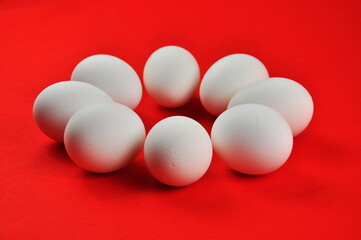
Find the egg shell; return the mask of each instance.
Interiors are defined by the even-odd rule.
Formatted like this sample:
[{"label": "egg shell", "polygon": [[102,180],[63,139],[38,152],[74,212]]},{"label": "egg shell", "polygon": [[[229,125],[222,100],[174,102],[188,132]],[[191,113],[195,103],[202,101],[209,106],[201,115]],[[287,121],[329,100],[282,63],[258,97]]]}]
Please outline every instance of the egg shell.
[{"label": "egg shell", "polygon": [[98,54],[86,58],[79,63],[74,69],[71,76],[71,80],[76,81],[85,82],[96,86],[104,91],[112,97],[114,101],[127,106],[133,109],[137,107],[142,97],[142,86],[139,77],[132,67],[124,61],[114,56],[103,54]]},{"label": "egg shell", "polygon": [[180,116],[174,116],[162,120],[155,125],[149,132],[145,142],[144,151],[144,156],[146,164],[151,174],[162,183],[172,186],[185,186],[193,183],[200,179],[205,173],[209,167],[212,157],[212,144],[209,136],[206,130],[197,122],[191,118]]},{"label": "egg shell", "polygon": [[106,104],[97,104],[82,109],[73,115],[66,127],[64,137],[64,142],[66,150],[72,160],[80,167],[91,172],[102,173],[112,172],[120,169],[124,167],[137,156],[143,146],[145,137],[145,129],[142,121],[136,113],[126,106],[116,103],[108,103]]},{"label": "egg shell", "polygon": [[233,95],[242,88],[258,80],[265,79],[269,77],[266,67],[255,57],[245,54],[233,54],[222,58],[213,64],[207,71],[202,80],[200,87],[200,97],[202,104],[207,111],[213,115],[217,116],[227,109],[228,104]]},{"label": "egg shell", "polygon": [[199,83],[200,75],[199,67],[197,62],[193,55],[185,49],[177,46],[166,46],[155,51],[148,59],[145,65],[143,74],[145,89],[154,100],[161,106],[171,108],[179,107],[187,103],[191,99],[195,92]]},{"label": "egg shell", "polygon": [[295,136],[302,132],[309,124],[313,115],[314,107],[312,98],[308,91],[300,84],[292,80],[284,78],[271,78],[258,81],[240,90],[234,95],[229,104],[228,108],[238,105],[248,103],[256,103],[266,105],[276,110],[286,119],[290,126],[293,134]]},{"label": "egg shell", "polygon": [[293,138],[291,130],[286,120],[276,111],[268,106],[257,104],[243,104],[231,108],[222,113],[216,120],[212,128],[211,137],[214,149],[218,156],[231,168],[239,172],[252,175],[260,175],[269,173],[274,171],[283,165],[290,155],[293,145]]},{"label": "egg shell", "polygon": [[82,108],[93,104],[100,103],[113,102],[112,98],[100,89],[87,83],[71,81],[62,81],[64,82],[59,82],[45,88],[37,97],[33,106],[33,117],[40,130],[49,137],[59,142],[63,142],[64,129],[71,116],[76,112]]}]

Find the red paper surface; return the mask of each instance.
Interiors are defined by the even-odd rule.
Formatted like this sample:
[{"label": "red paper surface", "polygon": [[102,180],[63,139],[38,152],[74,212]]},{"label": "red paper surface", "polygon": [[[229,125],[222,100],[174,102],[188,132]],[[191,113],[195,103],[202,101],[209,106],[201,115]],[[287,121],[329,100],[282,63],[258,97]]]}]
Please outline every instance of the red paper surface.
[{"label": "red paper surface", "polygon": [[[332,1],[315,0],[311,1],[227,1],[100,1],[0,0],[1,165],[0,170],[0,239],[361,239],[361,195],[360,120],[361,0]],[[218,59],[231,53],[248,53],[260,59],[267,67],[271,76],[292,78],[305,86],[314,98],[315,114],[310,126],[295,139],[293,153],[285,165],[274,173],[264,176],[247,176],[231,171],[216,155],[209,170],[199,182],[184,188],[170,188],[159,183],[147,172],[142,154],[124,170],[110,174],[90,174],[75,166],[68,157],[63,147],[45,136],[37,128],[32,118],[32,105],[39,92],[50,84],[69,79],[73,68],[82,59],[93,54],[104,53],[114,55],[126,61],[142,76],[143,67],[149,55],[158,48],[169,44],[182,46],[194,54],[200,64],[202,75]],[[202,109],[198,96],[186,107],[170,110],[159,107],[145,93],[142,102],[136,110],[143,120],[148,131],[158,121],[171,115],[184,115],[196,119],[210,131],[214,119]]]}]

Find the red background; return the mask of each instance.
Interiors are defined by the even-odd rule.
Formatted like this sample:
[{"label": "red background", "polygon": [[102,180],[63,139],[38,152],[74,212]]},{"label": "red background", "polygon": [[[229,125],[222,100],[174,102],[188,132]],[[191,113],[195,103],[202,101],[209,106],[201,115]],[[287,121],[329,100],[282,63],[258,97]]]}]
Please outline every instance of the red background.
[{"label": "red background", "polygon": [[[227,1],[93,1],[62,1],[0,0],[0,74],[1,94],[0,239],[162,239],[361,239],[361,197],[360,120],[361,0],[330,1],[317,0],[309,1]],[[82,58],[99,53],[112,54],[125,60],[142,76],[143,67],[149,55],[158,48],[170,44],[182,46],[194,54],[200,65],[202,74],[218,59],[231,53],[246,53],[256,56],[265,64],[272,76],[288,77],[299,82],[307,88],[313,97],[315,105],[315,114],[309,128],[295,139],[293,152],[288,162],[279,170],[269,175],[253,177],[235,173],[215,156],[208,172],[199,182],[184,188],[171,188],[158,183],[146,170],[142,154],[124,170],[110,174],[90,174],[76,167],[67,156],[63,147],[49,139],[38,130],[32,118],[32,105],[38,93],[50,84],[69,79],[73,68]],[[148,131],[158,121],[168,116],[182,114],[200,121],[209,132],[214,119],[203,110],[197,97],[185,107],[172,110],[160,108],[145,94],[136,112],[142,117]]]}]

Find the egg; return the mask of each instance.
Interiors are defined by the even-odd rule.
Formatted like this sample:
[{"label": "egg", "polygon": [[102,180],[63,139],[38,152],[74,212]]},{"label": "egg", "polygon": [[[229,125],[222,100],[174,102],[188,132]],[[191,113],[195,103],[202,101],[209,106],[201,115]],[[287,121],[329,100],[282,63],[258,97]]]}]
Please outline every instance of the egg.
[{"label": "egg", "polygon": [[275,110],[267,106],[258,104],[243,104],[228,109],[219,116],[214,123],[211,132],[211,137],[214,149],[217,155],[231,168],[241,173],[253,175],[258,175],[267,174],[274,171],[282,166],[288,159],[292,150],[293,144],[293,139],[292,132],[286,120]]},{"label": "egg", "polygon": [[139,78],[137,74],[130,65],[129,65],[124,61],[114,56],[103,54],[98,54],[86,58],[79,63],[74,69],[71,76],[71,80],[89,83],[103,90],[114,99],[114,101],[127,106],[132,109],[137,108],[142,96],[142,86]]},{"label": "egg", "polygon": [[276,110],[286,119],[290,126],[294,137],[295,136],[302,132],[309,124],[313,115],[314,106],[312,98],[308,91],[300,84],[292,80],[284,78],[271,78],[258,81],[238,91],[232,98],[228,106],[228,108],[238,105],[248,103],[257,103],[266,105]]},{"label": "egg", "polygon": [[209,136],[206,130],[197,122],[191,118],[180,116],[174,116],[162,120],[155,125],[150,131],[145,141],[144,150],[144,157],[147,167],[152,175],[162,183],[172,186],[185,186],[193,183],[200,179],[206,172],[210,165],[212,157],[212,144]]},{"label": "egg", "polygon": [[207,71],[202,80],[200,87],[200,99],[205,109],[214,116],[217,116],[227,109],[228,104],[233,95],[242,88],[258,80],[265,79],[269,77],[266,67],[255,57],[245,54],[233,54],[222,58],[213,64]]},{"label": "egg", "polygon": [[71,116],[76,112],[82,108],[93,104],[100,103],[113,102],[112,98],[100,89],[87,83],[71,81],[62,81],[64,82],[59,82],[45,88],[37,97],[33,106],[33,116],[37,125],[44,134],[53,139],[59,142],[63,142],[64,129]]},{"label": "egg", "polygon": [[157,50],[150,56],[145,65],[143,74],[145,89],[154,100],[161,106],[171,108],[179,107],[189,102],[198,87],[200,76],[199,66],[193,55],[185,49],[177,46],[166,46]]},{"label": "egg", "polygon": [[67,125],[64,134],[64,144],[67,152],[75,164],[88,171],[99,173],[106,173],[115,171],[124,167],[135,158],[142,148],[144,143],[145,135],[145,129],[142,121],[136,113],[131,109],[123,105],[116,103],[107,103],[103,104],[97,104],[81,109],[72,116]]}]

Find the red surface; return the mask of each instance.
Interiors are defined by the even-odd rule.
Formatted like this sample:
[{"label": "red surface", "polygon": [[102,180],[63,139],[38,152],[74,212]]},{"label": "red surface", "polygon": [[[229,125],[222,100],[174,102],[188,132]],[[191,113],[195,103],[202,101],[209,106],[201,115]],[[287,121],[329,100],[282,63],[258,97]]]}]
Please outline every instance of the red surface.
[{"label": "red surface", "polygon": [[[48,1],[0,0],[1,165],[0,170],[0,239],[247,239],[361,239],[361,196],[360,116],[361,4],[360,0],[330,1],[238,1],[144,1]],[[203,74],[212,63],[226,55],[239,52],[251,54],[263,61],[272,76],[288,77],[302,83],[313,96],[315,104],[315,116],[308,129],[295,139],[293,152],[288,162],[279,170],[266,176],[252,177],[233,172],[215,156],[208,172],[198,183],[184,188],[170,188],[159,183],[147,173],[142,155],[122,171],[111,174],[90,174],[76,167],[67,156],[62,146],[49,139],[38,130],[32,118],[32,105],[38,93],[48,85],[68,79],[75,65],[84,58],[92,54],[105,53],[120,57],[134,67],[140,76],[147,57],[158,48],[168,44],[180,45],[192,52],[198,60]],[[202,109],[198,98],[185,107],[173,110],[161,109],[146,94],[136,111],[144,120],[147,130],[164,117],[180,114],[192,117],[199,121],[209,130],[214,119]]]}]

